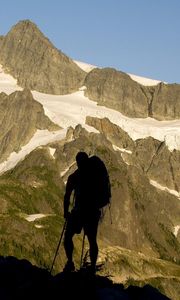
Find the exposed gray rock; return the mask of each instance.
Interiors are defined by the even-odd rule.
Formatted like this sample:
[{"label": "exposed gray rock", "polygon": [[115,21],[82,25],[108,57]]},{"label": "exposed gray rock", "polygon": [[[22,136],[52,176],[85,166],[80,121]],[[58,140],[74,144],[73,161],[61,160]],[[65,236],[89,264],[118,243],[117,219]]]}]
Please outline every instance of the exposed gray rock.
[{"label": "exposed gray rock", "polygon": [[14,151],[18,152],[22,146],[29,142],[32,137],[38,128],[39,129],[57,130],[61,128],[52,122],[44,113],[43,106],[38,102],[34,100],[32,95],[29,90],[25,89],[24,91],[17,91],[9,95],[9,96],[4,93],[0,93],[0,157],[0,161],[5,160],[10,153]]},{"label": "exposed gray rock", "polygon": [[129,164],[135,166],[139,168],[147,175],[149,179],[156,181],[159,184],[163,186],[173,190],[179,192],[180,182],[179,166],[180,164],[180,151],[175,150],[170,152],[165,143],[154,139],[151,137],[143,139],[139,139],[135,142],[134,149],[131,155],[126,155]]},{"label": "exposed gray rock", "polygon": [[70,58],[54,47],[52,43],[41,33],[37,26],[28,20],[26,20],[18,23],[14,26],[12,28],[0,43],[0,62],[8,73],[18,80],[17,81],[20,86],[46,93],[55,94],[67,94],[77,90],[82,84],[86,73],[79,68]]},{"label": "exposed gray rock", "polygon": [[85,80],[85,84],[87,88],[84,95],[88,96],[91,100],[97,101],[99,105],[104,105],[119,111],[125,115],[133,117],[148,117],[148,100],[146,96],[142,90],[140,85],[136,82],[131,79],[128,75],[124,73],[111,68],[105,68],[103,69],[93,69],[87,76]]},{"label": "exposed gray rock", "polygon": [[152,110],[153,116],[155,119],[162,120],[169,120],[176,119],[180,118],[180,84],[164,84],[162,83],[158,85],[160,86],[155,88],[154,97],[153,95]]},{"label": "exposed gray rock", "polygon": [[109,119],[107,118],[100,119],[98,118],[87,116],[86,119],[86,124],[87,124],[94,127],[95,128],[100,132],[105,135],[108,140],[111,141],[112,144],[118,147],[128,150],[132,150],[134,147],[134,142],[127,133],[118,126],[109,121]]},{"label": "exposed gray rock", "polygon": [[180,191],[180,176],[179,172],[180,158],[180,151],[176,150],[171,152],[165,144],[165,143],[157,140],[151,137],[148,137],[144,139],[139,139],[135,141],[132,140],[129,135],[118,126],[109,121],[107,118],[101,119],[96,118],[92,117],[86,117],[86,123],[91,126],[92,126],[101,132],[113,145],[118,147],[120,152],[121,156],[126,163],[130,165],[135,166],[145,173],[148,178],[155,181],[159,184],[163,186],[178,192]]},{"label": "exposed gray rock", "polygon": [[85,94],[92,100],[97,101],[99,105],[103,105],[112,108],[121,112],[121,113],[130,117],[152,117],[159,120],[170,120],[180,118],[180,84],[165,84],[161,83],[155,86],[143,86],[133,80],[125,73],[109,68],[105,68],[103,69],[93,69],[86,77],[85,82],[86,88]]}]

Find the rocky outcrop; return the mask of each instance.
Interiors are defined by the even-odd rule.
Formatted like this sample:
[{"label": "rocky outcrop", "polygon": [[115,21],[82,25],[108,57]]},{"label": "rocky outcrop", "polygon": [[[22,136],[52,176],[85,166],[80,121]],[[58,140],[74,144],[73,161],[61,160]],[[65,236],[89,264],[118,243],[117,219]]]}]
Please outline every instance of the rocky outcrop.
[{"label": "rocky outcrop", "polygon": [[52,122],[44,113],[43,106],[38,102],[34,100],[32,95],[29,90],[25,89],[24,91],[17,91],[9,95],[9,96],[4,93],[0,93],[0,108],[1,106],[0,115],[0,162],[4,161],[10,153],[14,151],[18,152],[22,146],[26,144],[32,137],[38,128],[39,129],[57,130],[61,128]]},{"label": "rocky outcrop", "polygon": [[104,134],[107,139],[114,145],[122,149],[128,150],[131,151],[134,147],[134,142],[127,133],[118,126],[117,125],[110,122],[108,118],[105,118],[101,119],[93,117],[87,116],[86,119],[86,124],[87,124],[97,129],[100,133]]},{"label": "rocky outcrop", "polygon": [[150,137],[149,138],[137,140],[135,144],[135,148],[133,153],[128,158],[129,163],[138,167],[142,169],[147,175],[150,179],[155,181],[161,185],[175,191],[179,193],[180,181],[179,167],[180,161],[180,151],[175,150],[170,152],[164,142],[160,142]]},{"label": "rocky outcrop", "polygon": [[35,24],[27,20],[18,23],[14,26],[12,28],[6,36],[0,42],[0,62],[6,71],[12,75],[20,86],[29,88],[29,89],[51,94],[67,94],[77,90],[82,84],[86,73],[79,68],[70,58],[54,47],[52,43],[42,34]]},{"label": "rocky outcrop", "polygon": [[158,88],[156,86],[155,91],[153,96],[152,107],[152,115],[155,119],[162,120],[171,120],[180,118],[180,84],[165,84],[161,83]]},{"label": "rocky outcrop", "polygon": [[85,80],[85,84],[87,88],[84,95],[88,96],[91,100],[97,101],[99,105],[103,105],[114,109],[119,111],[123,114],[132,117],[148,117],[148,101],[146,96],[142,90],[140,85],[136,82],[131,79],[128,75],[122,72],[117,71],[111,68],[105,68],[103,69],[93,69],[87,76]]},{"label": "rocky outcrop", "polygon": [[165,84],[161,83],[155,86],[148,87],[140,85],[140,84],[134,81],[125,73],[109,68],[105,68],[103,69],[93,69],[87,76],[85,80],[86,89],[85,94],[92,100],[97,101],[99,105],[103,105],[119,111],[123,114],[130,117],[142,117],[140,118],[152,117],[159,120],[170,120],[180,118],[180,84]]},{"label": "rocky outcrop", "polygon": [[148,116],[154,118],[158,120],[171,120],[180,118],[180,85],[178,84],[164,84],[162,82],[155,86],[142,87],[142,89],[147,97],[149,105],[148,106]]},{"label": "rocky outcrop", "polygon": [[148,137],[144,139],[140,139],[133,141],[127,133],[118,126],[109,121],[110,120],[106,118],[100,119],[93,117],[86,117],[86,123],[91,126],[95,128],[107,138],[112,144],[113,148],[118,151],[126,164],[130,165],[135,166],[140,169],[149,179],[154,181],[161,185],[162,187],[166,187],[178,193],[180,192],[180,176],[179,172],[180,156],[180,151],[176,150],[170,151],[164,142],[159,141],[151,137]]}]

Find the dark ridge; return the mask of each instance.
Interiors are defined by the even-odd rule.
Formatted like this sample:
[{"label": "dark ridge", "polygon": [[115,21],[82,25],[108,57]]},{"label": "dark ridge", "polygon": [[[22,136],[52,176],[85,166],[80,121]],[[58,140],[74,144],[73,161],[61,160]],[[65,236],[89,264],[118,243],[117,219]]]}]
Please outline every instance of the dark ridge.
[{"label": "dark ridge", "polygon": [[146,285],[142,288],[133,286],[129,286],[126,290],[122,284],[115,284],[107,277],[89,274],[88,269],[86,269],[70,273],[60,273],[54,276],[50,274],[49,270],[39,268],[31,264],[28,260],[24,259],[20,260],[13,256],[0,257],[0,300],[23,299],[29,300],[36,299],[84,299],[88,300],[109,299],[115,299],[132,300],[136,299],[141,300],[166,300],[170,299],[163,295],[157,290],[149,285]]}]

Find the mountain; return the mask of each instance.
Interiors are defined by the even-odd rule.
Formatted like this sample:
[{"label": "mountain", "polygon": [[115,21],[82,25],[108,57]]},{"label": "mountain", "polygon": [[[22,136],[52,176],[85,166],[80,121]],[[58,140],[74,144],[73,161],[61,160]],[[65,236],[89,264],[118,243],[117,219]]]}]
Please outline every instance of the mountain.
[{"label": "mountain", "polygon": [[[0,38],[0,157],[0,253],[4,259],[7,255],[26,260],[40,268],[49,269],[63,228],[63,199],[67,177],[76,169],[75,156],[80,149],[91,155],[96,154],[105,162],[110,178],[112,191],[111,210],[105,209],[103,222],[99,224],[98,241],[100,248],[98,264],[104,264],[98,274],[102,276],[110,276],[114,283],[121,283],[126,287],[132,285],[141,287],[149,284],[171,299],[178,300],[180,277],[180,177],[179,173],[180,157],[179,85],[172,85],[151,81],[147,86],[143,84],[146,80],[109,68],[98,68],[75,62],[53,46],[50,42],[31,21],[21,21],[12,28],[6,36]],[[53,270],[54,275],[64,268],[65,254],[61,245]],[[82,238],[79,234],[75,239],[75,263],[78,267],[82,246]],[[85,250],[88,250],[88,244],[85,240]],[[126,294],[126,298],[131,296]]]},{"label": "mountain", "polygon": [[85,74],[72,60],[60,51],[55,48],[52,44],[40,31],[35,24],[28,20],[26,20],[18,23],[9,31],[7,35],[0,40],[0,62],[8,73],[12,74],[14,78],[16,78],[20,86],[46,93],[55,94],[65,94],[70,93],[78,89],[82,84]]}]

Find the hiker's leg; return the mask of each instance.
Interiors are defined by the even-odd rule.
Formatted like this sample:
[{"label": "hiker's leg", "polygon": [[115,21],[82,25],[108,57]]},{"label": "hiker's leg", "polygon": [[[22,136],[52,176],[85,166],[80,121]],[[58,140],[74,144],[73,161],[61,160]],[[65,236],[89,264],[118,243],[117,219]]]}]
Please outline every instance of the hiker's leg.
[{"label": "hiker's leg", "polygon": [[69,262],[72,262],[73,260],[73,251],[74,247],[73,242],[73,237],[75,233],[73,229],[73,221],[70,216],[68,221],[67,224],[67,225],[64,238],[64,247],[67,258]]},{"label": "hiker's leg", "polygon": [[96,216],[92,216],[90,220],[85,226],[85,233],[87,236],[89,243],[89,244],[90,250],[89,248],[90,254],[91,266],[95,268],[98,255],[98,251],[97,236],[98,223],[99,219],[98,215]]},{"label": "hiker's leg", "polygon": [[89,250],[90,252],[90,256],[91,264],[94,268],[96,265],[96,263],[98,255],[98,246],[96,236],[95,236],[92,234],[87,234],[87,236],[89,243],[90,248]]}]

